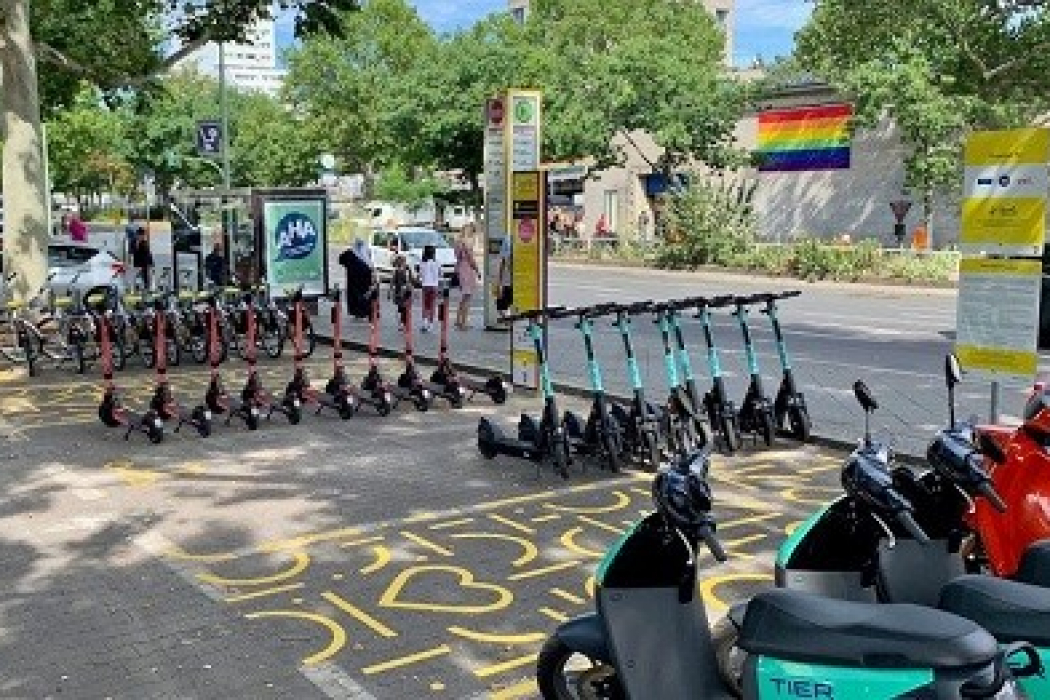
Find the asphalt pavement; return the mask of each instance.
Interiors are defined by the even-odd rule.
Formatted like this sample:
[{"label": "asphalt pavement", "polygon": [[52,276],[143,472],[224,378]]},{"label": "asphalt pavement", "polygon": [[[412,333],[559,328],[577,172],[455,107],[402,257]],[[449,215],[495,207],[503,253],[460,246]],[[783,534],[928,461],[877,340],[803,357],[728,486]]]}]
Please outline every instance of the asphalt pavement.
[{"label": "asphalt pavement", "polygon": [[[953,349],[956,294],[954,289],[836,283],[813,283],[711,272],[671,272],[648,269],[551,262],[549,278],[549,303],[576,306],[609,301],[624,301],[800,289],[802,296],[781,303],[781,319],[794,372],[808,403],[816,436],[852,444],[862,435],[863,414],[853,397],[852,386],[858,378],[869,385],[880,404],[872,427],[900,451],[921,456],[932,433],[947,421],[947,402],[943,376],[944,356]],[[452,357],[463,364],[509,372],[509,334],[482,330],[481,308],[476,303],[472,312],[475,329],[465,332],[451,331]],[[577,387],[588,386],[582,339],[570,321],[555,321],[550,328],[551,368],[556,382]],[[747,388],[748,376],[740,328],[727,309],[715,313],[715,336],[731,396],[739,402]],[[667,396],[662,345],[655,323],[635,322],[635,344],[647,391],[652,399]],[[596,348],[607,390],[626,395],[629,387],[621,341],[609,323],[597,323]],[[752,314],[751,327],[767,392],[774,395],[780,379],[780,365],[768,320],[764,315]],[[990,417],[991,386],[975,378],[966,378],[957,393],[960,416]],[[701,386],[709,385],[700,322],[686,316],[683,327]],[[1021,413],[1027,385],[1015,384],[1001,388],[1000,419],[1009,422]],[[382,344],[393,352],[404,344],[388,302],[384,302]],[[437,333],[415,335],[417,356],[436,357]],[[364,343],[367,337],[367,323],[347,323],[343,337]],[[334,268],[332,280],[341,280],[342,271]],[[317,328],[328,328],[322,318]]]}]

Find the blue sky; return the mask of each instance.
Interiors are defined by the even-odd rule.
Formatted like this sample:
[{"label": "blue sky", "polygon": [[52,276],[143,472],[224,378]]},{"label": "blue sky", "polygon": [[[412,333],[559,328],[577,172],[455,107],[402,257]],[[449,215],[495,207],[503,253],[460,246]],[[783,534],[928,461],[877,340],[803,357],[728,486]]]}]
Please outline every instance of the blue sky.
[{"label": "blue sky", "polygon": [[[767,59],[790,53],[793,46],[793,34],[808,18],[812,5],[808,0],[736,0],[737,19],[735,38],[734,62],[738,65],[747,65],[756,57]],[[419,14],[439,32],[451,31],[471,24],[489,13],[505,10],[507,6],[506,0],[412,0]],[[291,28],[284,22],[278,21],[278,46],[287,46],[291,39]]]}]

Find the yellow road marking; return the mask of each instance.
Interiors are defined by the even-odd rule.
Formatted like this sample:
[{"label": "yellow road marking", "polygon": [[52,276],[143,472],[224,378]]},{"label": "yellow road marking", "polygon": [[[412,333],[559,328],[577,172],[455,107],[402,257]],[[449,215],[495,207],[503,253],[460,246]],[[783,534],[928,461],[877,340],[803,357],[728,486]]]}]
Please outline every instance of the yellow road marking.
[{"label": "yellow road marking", "polygon": [[434,530],[440,530],[455,527],[473,522],[474,518],[470,517],[429,525],[427,529]]},{"label": "yellow road marking", "polygon": [[537,690],[536,682],[532,679],[527,679],[514,685],[494,692],[489,696],[489,700],[519,700],[522,698],[535,697]]},{"label": "yellow road marking", "polygon": [[360,569],[358,573],[365,574],[370,574],[380,570],[386,566],[392,560],[392,553],[386,546],[376,546],[371,548],[373,553],[377,559],[371,564]]},{"label": "yellow road marking", "polygon": [[398,636],[397,633],[335,593],[330,591],[325,591],[321,593],[321,597],[328,601],[382,637],[390,638]]},{"label": "yellow road marking", "polygon": [[287,539],[264,542],[258,549],[263,552],[270,552],[288,549],[300,549],[323,541],[356,536],[361,534],[359,529],[355,527],[347,527],[302,535]]},{"label": "yellow road marking", "polygon": [[712,577],[701,582],[699,588],[704,602],[712,609],[718,612],[725,611],[730,606],[717,596],[715,589],[720,586],[731,583],[754,582],[770,583],[770,576],[766,574],[740,573]]},{"label": "yellow road marking", "polygon": [[565,622],[570,619],[567,615],[547,607],[542,607],[538,609],[540,613],[560,623]]},{"label": "yellow road marking", "polygon": [[435,552],[443,556],[451,557],[455,555],[453,552],[423,537],[407,531],[401,531],[401,535],[412,542],[420,546]]},{"label": "yellow road marking", "polygon": [[384,536],[374,536],[355,540],[351,540],[339,543],[339,547],[346,548],[368,544],[372,544],[384,541]]},{"label": "yellow road marking", "polygon": [[758,533],[731,540],[725,542],[725,547],[736,547],[741,546],[766,539],[766,534]]},{"label": "yellow road marking", "polygon": [[504,516],[493,513],[487,514],[490,519],[527,534],[535,534],[536,530]]},{"label": "yellow road marking", "polygon": [[328,646],[313,655],[306,657],[302,660],[302,665],[311,665],[319,663],[332,657],[345,646],[347,639],[345,631],[335,622],[319,614],[299,611],[265,611],[245,614],[245,618],[254,619],[272,617],[283,617],[295,619],[302,619],[314,622],[328,629],[331,633],[332,639]]},{"label": "yellow road marking", "polygon": [[524,554],[513,562],[513,566],[518,567],[525,565],[539,556],[539,551],[535,544],[523,538],[514,536],[497,533],[458,533],[450,536],[455,539],[493,539],[509,541],[519,545],[523,548]]},{"label": "yellow road marking", "polygon": [[413,654],[400,657],[362,668],[362,672],[366,675],[372,675],[431,659],[440,656],[451,653],[451,648],[446,645],[442,645]]},{"label": "yellow road marking", "polygon": [[294,555],[295,561],[289,569],[271,575],[244,579],[228,578],[209,573],[197,574],[197,578],[211,584],[235,587],[258,585],[283,581],[294,577],[306,570],[310,561],[309,555],[305,553],[298,553]]},{"label": "yellow road marking", "polygon": [[586,600],[560,588],[555,587],[550,589],[550,593],[571,603],[578,604],[582,604],[586,603]]},{"label": "yellow road marking", "polygon": [[558,514],[545,514],[547,515],[542,515],[531,518],[531,522],[538,523],[548,522],[559,519],[561,516]]},{"label": "yellow road marking", "polygon": [[509,576],[507,580],[514,581],[528,579],[571,568],[580,565],[579,561],[573,560],[571,561],[563,562],[538,569],[520,572]]},{"label": "yellow road marking", "polygon": [[[476,581],[472,572],[460,567],[441,565],[427,565],[408,568],[398,574],[381,596],[378,604],[382,607],[386,607],[437,612],[470,613],[478,614],[497,611],[508,607],[514,600],[513,592],[499,585]],[[452,604],[401,600],[397,598],[411,578],[421,575],[428,575],[435,572],[457,575],[459,588],[472,591],[485,591],[496,595],[494,601],[487,604]]]},{"label": "yellow road marking", "polygon": [[580,522],[617,534],[621,535],[625,533],[625,530],[588,517],[581,515],[576,517]]},{"label": "yellow road marking", "polygon": [[223,600],[228,603],[235,603],[276,594],[292,590],[296,590],[305,586],[300,582],[266,589],[227,597]]},{"label": "yellow road marking", "polygon": [[593,599],[595,595],[596,585],[596,578],[592,575],[586,580],[584,588],[589,597]]},{"label": "yellow road marking", "polygon": [[583,527],[574,527],[563,534],[560,539],[561,544],[566,548],[576,554],[591,558],[602,558],[604,553],[588,549],[580,545],[575,542],[575,537],[583,533]]},{"label": "yellow road marking", "polygon": [[782,513],[776,512],[768,512],[735,519],[718,523],[719,530],[723,530],[727,528],[740,526],[747,524],[752,524],[780,517]]},{"label": "yellow road marking", "polygon": [[174,546],[163,554],[167,557],[207,563],[212,563],[226,561],[230,561],[241,557],[234,553],[196,554],[191,554],[180,547]]},{"label": "yellow road marking", "polygon": [[542,633],[510,634],[500,633],[483,633],[456,626],[447,628],[449,632],[457,636],[477,642],[495,644],[535,644],[543,641],[546,635]]},{"label": "yellow road marking", "polygon": [[480,678],[485,678],[505,672],[526,665],[534,663],[537,657],[537,654],[530,654],[525,656],[480,668],[474,670],[474,675]]},{"label": "yellow road marking", "polygon": [[586,514],[602,514],[614,512],[625,508],[630,502],[630,497],[625,493],[621,491],[613,491],[611,495],[616,498],[616,502],[610,506],[596,506],[592,507],[584,506],[564,506],[550,503],[544,504],[545,508],[561,512],[566,512]]}]

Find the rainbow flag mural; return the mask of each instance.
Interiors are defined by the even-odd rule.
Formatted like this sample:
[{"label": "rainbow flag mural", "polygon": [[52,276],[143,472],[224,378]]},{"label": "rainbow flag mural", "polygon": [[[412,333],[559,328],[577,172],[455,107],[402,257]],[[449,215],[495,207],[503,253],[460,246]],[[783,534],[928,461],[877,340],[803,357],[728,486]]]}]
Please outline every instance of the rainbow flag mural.
[{"label": "rainbow flag mural", "polygon": [[848,104],[833,104],[824,106],[767,111],[758,115],[758,142],[759,172],[791,172],[816,170],[845,169],[850,168],[850,146],[847,125],[852,112],[852,106]]}]

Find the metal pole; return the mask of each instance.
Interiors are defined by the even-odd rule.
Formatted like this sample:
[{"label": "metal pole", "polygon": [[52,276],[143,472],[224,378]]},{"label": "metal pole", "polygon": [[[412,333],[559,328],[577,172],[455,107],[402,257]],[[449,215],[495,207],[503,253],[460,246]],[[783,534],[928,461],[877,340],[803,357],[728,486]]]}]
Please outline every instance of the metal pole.
[{"label": "metal pole", "polygon": [[990,423],[994,425],[999,423],[1000,386],[1000,383],[996,380],[991,381],[991,395],[990,418]]},{"label": "metal pole", "polygon": [[226,190],[230,190],[231,184],[229,149],[229,120],[226,85],[224,42],[219,42],[219,76],[222,143],[222,162],[223,185]]}]

